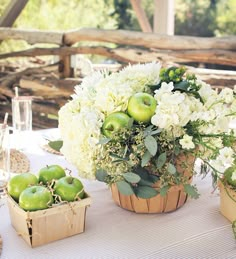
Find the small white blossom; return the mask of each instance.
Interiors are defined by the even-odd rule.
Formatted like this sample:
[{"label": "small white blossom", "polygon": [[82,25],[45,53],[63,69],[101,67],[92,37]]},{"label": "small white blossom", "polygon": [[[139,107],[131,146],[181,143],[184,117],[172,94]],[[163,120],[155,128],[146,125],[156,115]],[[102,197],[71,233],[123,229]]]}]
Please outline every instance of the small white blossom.
[{"label": "small white blossom", "polygon": [[183,149],[191,149],[195,148],[195,144],[193,142],[193,137],[186,134],[185,134],[182,139],[179,140],[181,141],[179,141]]}]

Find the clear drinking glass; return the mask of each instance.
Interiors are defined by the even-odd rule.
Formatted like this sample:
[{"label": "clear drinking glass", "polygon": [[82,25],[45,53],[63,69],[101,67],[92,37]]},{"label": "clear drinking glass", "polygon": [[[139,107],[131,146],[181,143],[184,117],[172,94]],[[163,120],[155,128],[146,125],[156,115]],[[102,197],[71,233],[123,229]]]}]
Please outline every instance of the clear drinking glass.
[{"label": "clear drinking glass", "polygon": [[32,98],[28,96],[17,96],[19,97],[14,97],[12,100],[12,116],[13,126],[14,138],[15,142],[14,145],[16,149],[22,149],[27,141],[27,134],[31,132],[32,130]]},{"label": "clear drinking glass", "polygon": [[4,191],[10,178],[10,156],[9,137],[9,130],[8,126],[4,124],[0,124],[0,196]]}]

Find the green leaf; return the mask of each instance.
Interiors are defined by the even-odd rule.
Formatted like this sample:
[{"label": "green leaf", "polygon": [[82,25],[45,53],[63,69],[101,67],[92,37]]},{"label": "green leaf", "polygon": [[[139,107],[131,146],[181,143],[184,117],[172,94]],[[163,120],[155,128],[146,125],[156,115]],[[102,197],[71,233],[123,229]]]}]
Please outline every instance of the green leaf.
[{"label": "green leaf", "polygon": [[144,153],[144,154],[142,158],[141,165],[143,167],[147,165],[150,160],[152,156],[148,150]]},{"label": "green leaf", "polygon": [[160,154],[157,160],[157,161],[156,165],[158,169],[161,169],[165,163],[166,161],[166,152],[165,152],[161,154]]},{"label": "green leaf", "polygon": [[105,178],[108,176],[107,172],[103,169],[98,169],[95,174],[95,176],[97,180],[102,182],[106,182]]},{"label": "green leaf", "polygon": [[190,197],[195,199],[199,198],[200,195],[199,194],[196,187],[189,184],[184,184],[184,190]]},{"label": "green leaf", "polygon": [[50,141],[48,142],[48,146],[52,148],[52,149],[57,151],[60,152],[60,150],[63,145],[63,141],[61,140],[58,140],[54,141]]},{"label": "green leaf", "polygon": [[123,174],[123,176],[127,182],[132,183],[137,183],[141,180],[140,176],[134,173],[130,172]]},{"label": "green leaf", "polygon": [[176,174],[176,168],[172,163],[168,163],[167,170],[169,173],[173,175]]},{"label": "green leaf", "polygon": [[141,178],[142,179],[148,180],[149,178],[149,174],[148,170],[147,170],[144,168],[140,166],[139,166],[135,168],[134,172],[138,174]]},{"label": "green leaf", "polygon": [[115,159],[117,160],[113,160],[112,163],[120,163],[126,161],[124,162],[128,162],[124,159]]},{"label": "green leaf", "polygon": [[137,184],[142,185],[152,185],[159,180],[159,177],[157,175],[151,174],[144,168],[140,166],[134,169],[135,173],[137,173],[140,177],[141,179],[139,183]]},{"label": "green leaf", "polygon": [[235,219],[232,223],[232,228],[235,240],[236,238],[236,221]]},{"label": "green leaf", "polygon": [[124,181],[120,181],[116,182],[117,187],[121,194],[126,195],[130,195],[134,194],[134,192],[130,184]]},{"label": "green leaf", "polygon": [[157,142],[155,138],[153,136],[149,135],[144,139],[144,141],[145,145],[148,150],[152,156],[156,156],[155,155],[157,151]]},{"label": "green leaf", "polygon": [[162,133],[162,129],[158,129],[156,130],[151,132],[150,135],[155,135],[160,133],[161,131]]},{"label": "green leaf", "polygon": [[179,83],[174,84],[174,90],[177,90],[185,92],[188,91],[189,83],[189,82],[185,80],[183,81],[182,81]]},{"label": "green leaf", "polygon": [[117,155],[117,154],[110,152],[109,155],[113,158],[115,158],[122,161],[128,161],[128,159],[127,158],[123,158],[123,157]]},{"label": "green leaf", "polygon": [[123,157],[126,157],[128,150],[128,145],[125,145]]},{"label": "green leaf", "polygon": [[154,188],[147,186],[138,186],[135,190],[135,192],[136,196],[141,198],[146,199],[151,198],[157,195],[158,194],[157,190],[154,189]]},{"label": "green leaf", "polygon": [[147,137],[149,135],[154,135],[152,133],[153,131],[152,130],[154,126],[153,125],[149,125],[151,126],[146,127],[144,131],[144,137]]},{"label": "green leaf", "polygon": [[154,183],[155,183],[161,178],[157,175],[149,175],[149,180],[153,182]]},{"label": "green leaf", "polygon": [[153,184],[153,182],[148,180],[141,179],[138,183],[139,186],[152,186]]},{"label": "green leaf", "polygon": [[134,121],[133,117],[132,119],[131,117],[128,122],[128,128],[131,129],[133,125]]},{"label": "green leaf", "polygon": [[174,149],[174,153],[176,156],[180,154],[180,147],[179,146],[175,146]]},{"label": "green leaf", "polygon": [[194,96],[194,97],[199,99],[202,103],[204,103],[202,98],[198,92],[196,91],[191,91],[191,92]]},{"label": "green leaf", "polygon": [[160,195],[162,196],[166,196],[168,191],[170,187],[171,186],[165,185],[167,186],[162,186],[164,187],[160,188]]}]

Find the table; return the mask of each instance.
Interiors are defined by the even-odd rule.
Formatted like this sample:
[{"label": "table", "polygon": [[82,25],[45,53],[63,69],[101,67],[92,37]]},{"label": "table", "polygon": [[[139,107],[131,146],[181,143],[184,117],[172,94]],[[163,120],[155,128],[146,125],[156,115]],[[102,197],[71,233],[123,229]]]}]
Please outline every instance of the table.
[{"label": "table", "polygon": [[[200,198],[196,200],[188,200],[184,206],[175,212],[164,214],[137,214],[125,210],[115,205],[111,197],[111,194],[108,188],[104,183],[82,179],[86,190],[92,197],[92,205],[87,209],[86,226],[84,233],[35,248],[30,248],[25,242],[16,232],[11,225],[7,206],[4,200],[0,200],[0,234],[3,240],[3,247],[1,259],[49,259],[100,258],[104,259],[109,258],[146,258],[150,259],[159,258],[189,258],[236,258],[236,242],[233,236],[230,222],[221,215],[219,211],[219,196],[217,192],[212,193],[211,180],[210,175],[204,179],[195,176],[194,181],[198,187],[201,194]],[[77,174],[76,170],[72,165],[67,162],[63,156],[51,154],[43,150],[40,146],[43,140],[42,135],[49,135],[54,136],[58,133],[56,129],[37,131],[31,133],[29,144],[24,152],[30,160],[31,164],[31,171],[35,173],[47,164],[59,164],[68,168],[72,169],[74,174]]]}]

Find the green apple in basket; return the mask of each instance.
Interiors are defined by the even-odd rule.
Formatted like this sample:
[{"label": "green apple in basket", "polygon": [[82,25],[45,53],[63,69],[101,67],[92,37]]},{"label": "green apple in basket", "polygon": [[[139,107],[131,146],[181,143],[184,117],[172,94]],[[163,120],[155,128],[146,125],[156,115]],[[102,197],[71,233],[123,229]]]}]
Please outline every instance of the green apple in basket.
[{"label": "green apple in basket", "polygon": [[27,211],[35,211],[49,208],[52,205],[53,201],[53,197],[51,192],[44,186],[30,186],[32,187],[28,187],[20,194],[19,201],[19,206],[23,209]]},{"label": "green apple in basket", "polygon": [[53,180],[59,179],[65,176],[66,176],[65,170],[60,166],[58,165],[47,165],[47,166],[40,169],[39,172],[39,182],[43,182],[41,183],[45,184],[49,183]]},{"label": "green apple in basket", "polygon": [[35,185],[38,183],[38,179],[34,174],[27,172],[29,173],[23,173],[13,176],[8,183],[7,187],[8,193],[15,201],[18,201],[20,196],[21,192],[25,190],[28,186]]},{"label": "green apple in basket", "polygon": [[66,176],[56,181],[54,188],[54,194],[60,196],[61,200],[70,202],[81,199],[84,197],[84,189],[83,185],[79,179],[71,176]]},{"label": "green apple in basket", "polygon": [[102,132],[105,136],[109,138],[113,138],[113,135],[123,128],[128,127],[129,127],[131,120],[132,120],[126,113],[122,112],[116,112],[109,114],[106,118],[102,126]]},{"label": "green apple in basket", "polygon": [[137,93],[131,96],[128,103],[127,111],[128,113],[135,121],[140,122],[146,123],[150,122],[151,119],[155,112],[157,103],[154,97],[151,95],[147,93],[145,93],[139,92],[141,93]]}]

